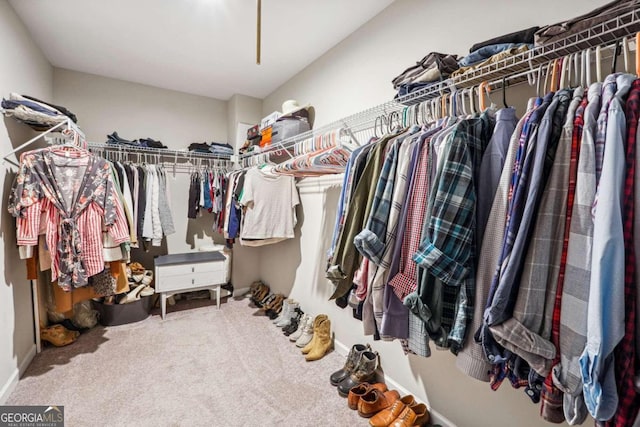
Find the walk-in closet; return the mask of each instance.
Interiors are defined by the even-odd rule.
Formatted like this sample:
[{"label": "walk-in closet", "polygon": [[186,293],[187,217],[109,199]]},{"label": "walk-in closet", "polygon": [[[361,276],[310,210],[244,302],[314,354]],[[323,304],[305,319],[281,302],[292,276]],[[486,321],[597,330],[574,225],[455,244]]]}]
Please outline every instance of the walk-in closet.
[{"label": "walk-in closet", "polygon": [[152,426],[537,427],[548,425],[640,427],[640,4],[637,0],[504,1],[335,0],[0,0],[0,167],[2,171],[0,322],[0,427]]}]

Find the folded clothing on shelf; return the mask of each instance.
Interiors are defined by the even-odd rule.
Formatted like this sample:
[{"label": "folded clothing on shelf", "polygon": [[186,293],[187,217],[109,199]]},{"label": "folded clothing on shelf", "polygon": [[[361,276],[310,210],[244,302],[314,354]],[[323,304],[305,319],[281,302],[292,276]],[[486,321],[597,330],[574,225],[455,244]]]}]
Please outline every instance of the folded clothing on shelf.
[{"label": "folded clothing on shelf", "polygon": [[616,0],[592,11],[572,19],[543,27],[538,30],[535,34],[535,45],[537,46],[552,43],[617,17],[622,14],[633,10],[637,5],[637,1],[633,0]]},{"label": "folded clothing on shelf", "polygon": [[472,53],[484,47],[493,45],[506,44],[534,44],[534,34],[541,28],[537,26],[532,27],[503,35],[472,45],[468,52]]},{"label": "folded clothing on shelf", "polygon": [[128,140],[119,136],[117,132],[114,131],[113,133],[107,136],[107,144],[113,144],[126,145],[136,147],[144,147],[162,149],[166,149],[167,147],[161,141],[157,141],[150,138],[142,138],[138,140]]},{"label": "folded clothing on shelf", "polygon": [[[452,77],[463,75],[465,73],[471,71],[489,64],[497,62],[514,55],[528,51],[533,45],[522,44],[520,45],[514,45],[505,48],[485,59],[468,66],[461,66],[459,69],[452,73]],[[487,47],[479,49],[489,52],[492,50]],[[472,56],[473,54],[468,55]],[[477,57],[482,55],[478,55]]]},{"label": "folded clothing on shelf", "polygon": [[459,61],[459,65],[461,68],[475,65],[488,59],[495,55],[510,49],[517,49],[523,46],[526,46],[528,50],[533,48],[533,44],[517,43],[503,43],[499,44],[494,44],[481,47],[473,51]]},{"label": "folded clothing on shelf", "polygon": [[447,77],[458,68],[457,55],[444,54],[435,52],[431,52],[414,65],[406,69],[399,75],[392,80],[394,89],[398,89],[403,85],[431,82],[437,81]]},{"label": "folded clothing on shelf", "polygon": [[215,142],[209,143],[204,142],[202,143],[193,143],[188,146],[188,150],[191,151],[201,153],[209,153],[221,155],[233,155],[233,148],[231,145],[224,143],[219,143]]},{"label": "folded clothing on shelf", "polygon": [[[4,110],[5,115],[11,116],[20,121],[39,131],[48,129],[69,119],[75,119],[75,115],[71,114],[65,107],[57,107],[47,103],[42,102],[34,98],[20,95],[15,93],[11,93],[8,99],[3,99],[1,105]],[[64,113],[57,108],[62,109],[71,115]]]}]

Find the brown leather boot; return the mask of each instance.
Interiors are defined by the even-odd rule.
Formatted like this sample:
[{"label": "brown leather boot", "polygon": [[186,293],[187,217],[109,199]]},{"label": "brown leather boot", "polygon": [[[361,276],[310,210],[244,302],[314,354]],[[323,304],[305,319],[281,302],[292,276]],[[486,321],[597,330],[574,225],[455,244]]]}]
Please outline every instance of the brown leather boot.
[{"label": "brown leather boot", "polygon": [[315,342],[317,338],[317,336],[316,332],[318,328],[321,321],[324,320],[328,319],[328,316],[324,314],[319,314],[321,315],[317,315],[313,322],[313,336],[310,342],[301,350],[303,354],[308,354],[315,345]]},{"label": "brown leather boot", "polygon": [[333,373],[330,377],[330,381],[331,385],[336,386],[354,371],[361,354],[363,352],[371,349],[369,344],[366,345],[360,344],[353,345],[343,368]]},{"label": "brown leather boot", "polygon": [[329,319],[325,318],[319,322],[318,328],[314,332],[315,342],[309,352],[305,357],[305,361],[314,361],[320,359],[333,348],[334,342],[331,332],[331,324]]},{"label": "brown leather boot", "polygon": [[416,404],[414,397],[411,395],[407,395],[396,401],[391,407],[381,411],[370,419],[369,423],[371,427],[387,427],[391,424],[398,418],[405,408]]},{"label": "brown leather boot", "polygon": [[347,397],[350,390],[357,385],[366,382],[372,383],[376,382],[378,363],[378,352],[364,351],[361,355],[360,359],[353,373],[342,381],[338,386],[338,393],[343,397]]}]

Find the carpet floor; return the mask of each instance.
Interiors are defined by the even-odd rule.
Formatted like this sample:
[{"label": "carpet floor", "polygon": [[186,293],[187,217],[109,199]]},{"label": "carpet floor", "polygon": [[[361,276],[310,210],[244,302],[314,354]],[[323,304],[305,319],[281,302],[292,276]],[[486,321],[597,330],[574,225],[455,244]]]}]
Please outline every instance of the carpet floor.
[{"label": "carpet floor", "polygon": [[329,375],[344,365],[344,357],[333,351],[317,362],[306,362],[297,347],[265,316],[256,316],[257,309],[250,307],[248,299],[236,300],[228,297],[219,310],[208,301],[181,301],[170,309],[165,321],[157,313],[138,323],[113,327],[97,327],[81,335],[73,345],[60,348],[48,347],[36,356],[6,403],[10,405],[65,405],[65,426],[314,426],[366,426],[367,421],[348,408],[346,402],[329,383]]}]

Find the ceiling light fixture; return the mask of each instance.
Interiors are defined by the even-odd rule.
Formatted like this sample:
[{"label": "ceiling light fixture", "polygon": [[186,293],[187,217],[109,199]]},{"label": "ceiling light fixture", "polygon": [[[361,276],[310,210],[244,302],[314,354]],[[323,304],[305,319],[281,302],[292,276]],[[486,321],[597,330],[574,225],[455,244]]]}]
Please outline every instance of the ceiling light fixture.
[{"label": "ceiling light fixture", "polygon": [[257,41],[256,48],[256,64],[260,66],[261,60],[261,0],[257,0],[257,38],[256,43]]}]

